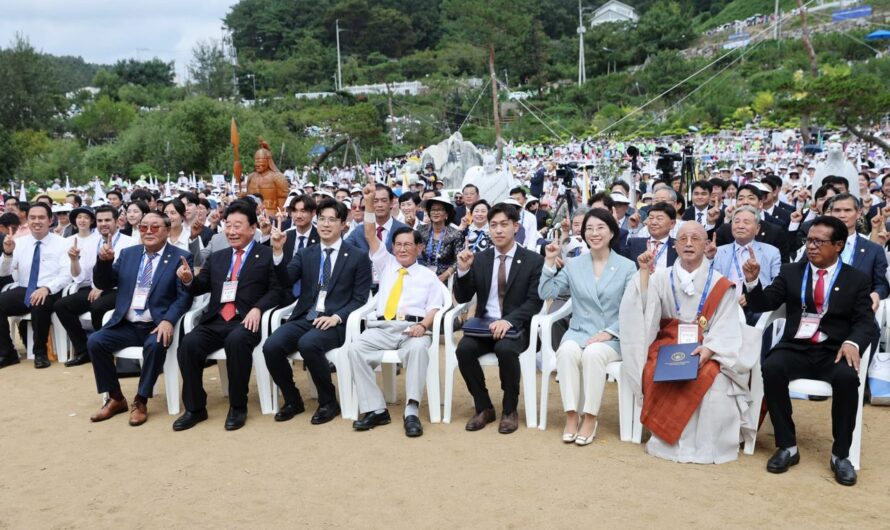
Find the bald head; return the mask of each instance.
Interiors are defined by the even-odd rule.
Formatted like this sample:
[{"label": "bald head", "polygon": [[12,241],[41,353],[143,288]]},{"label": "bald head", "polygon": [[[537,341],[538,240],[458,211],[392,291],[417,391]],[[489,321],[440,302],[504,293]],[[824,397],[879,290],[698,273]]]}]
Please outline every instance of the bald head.
[{"label": "bald head", "polygon": [[700,224],[693,222],[686,222],[679,228],[675,244],[675,248],[678,254],[679,262],[684,269],[691,272],[697,269],[701,266],[708,240],[706,230]]}]

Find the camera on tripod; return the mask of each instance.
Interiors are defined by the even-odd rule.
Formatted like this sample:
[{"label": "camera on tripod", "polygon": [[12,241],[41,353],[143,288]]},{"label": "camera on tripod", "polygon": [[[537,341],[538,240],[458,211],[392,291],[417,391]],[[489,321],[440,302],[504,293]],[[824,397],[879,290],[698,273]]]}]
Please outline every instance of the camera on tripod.
[{"label": "camera on tripod", "polygon": [[561,164],[556,170],[556,178],[560,181],[562,185],[569,189],[573,187],[574,183],[575,175],[573,168],[567,164]]}]

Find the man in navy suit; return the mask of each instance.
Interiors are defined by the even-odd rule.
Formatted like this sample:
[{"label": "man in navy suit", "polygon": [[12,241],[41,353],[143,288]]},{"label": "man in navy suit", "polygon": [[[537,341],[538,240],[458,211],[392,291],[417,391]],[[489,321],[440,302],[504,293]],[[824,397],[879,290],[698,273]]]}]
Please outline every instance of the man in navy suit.
[{"label": "man in navy suit", "polygon": [[207,397],[202,384],[202,376],[207,356],[222,347],[225,351],[230,408],[225,423],[225,430],[237,430],[246,423],[248,386],[253,358],[253,351],[260,340],[260,324],[263,312],[275,308],[284,297],[279,281],[285,265],[275,267],[271,248],[254,242],[257,220],[256,209],[248,201],[236,200],[227,208],[225,233],[231,248],[212,253],[196,278],[184,258],[180,258],[180,266],[176,274],[194,296],[210,292],[210,301],[199,325],[182,339],[178,349],[178,360],[183,379],[182,397],[187,411],[172,424],[175,431],[186,430],[207,419],[206,401]]},{"label": "man in navy suit", "polygon": [[634,237],[628,238],[623,254],[629,259],[635,263],[640,255],[651,249],[655,254],[655,270],[661,270],[673,265],[677,257],[677,253],[674,247],[674,239],[669,235],[675,224],[677,213],[673,206],[665,202],[659,202],[652,205],[646,223],[650,237]]},{"label": "man in navy suit", "polygon": [[858,198],[848,193],[841,193],[829,199],[824,208],[827,215],[840,219],[846,226],[848,235],[844,248],[841,253],[840,258],[843,262],[864,273],[871,278],[871,292],[872,310],[877,311],[880,301],[890,295],[890,287],[886,275],[888,265],[885,252],[881,246],[856,233],[856,229],[861,210],[861,203]]},{"label": "man in navy suit", "polygon": [[[292,368],[287,357],[295,351],[299,351],[318,391],[318,409],[311,419],[312,424],[327,423],[341,412],[325,353],[344,344],[346,332],[345,327],[349,314],[360,308],[368,300],[371,284],[371,263],[367,253],[343,241],[340,236],[348,215],[348,208],[332,199],[323,199],[318,206],[317,218],[320,243],[297,252],[287,264],[287,289],[299,280],[302,285],[301,294],[289,320],[273,333],[262,348],[270,374],[282,392],[286,402],[275,416],[275,421],[286,421],[305,410],[303,400],[293,380]],[[272,247],[275,263],[282,263],[286,257],[283,252],[286,234],[273,229]]]},{"label": "man in navy suit", "polygon": [[108,398],[98,412],[91,417],[92,422],[104,421],[128,409],[127,401],[122,394],[114,363],[113,353],[127,347],[143,347],[143,361],[137,393],[132,404],[129,423],[133,426],[142,425],[147,419],[147,403],[165,361],[167,350],[173,337],[174,326],[190,306],[192,297],[176,277],[176,270],[181,258],[191,265],[192,254],[167,243],[171,220],[161,212],[149,212],[138,225],[143,244],[123,249],[115,262],[110,237],[101,248],[94,271],[94,282],[97,288],[104,290],[118,288],[118,295],[113,315],[103,328],[88,338],[88,350],[92,363],[99,393],[108,393]]}]

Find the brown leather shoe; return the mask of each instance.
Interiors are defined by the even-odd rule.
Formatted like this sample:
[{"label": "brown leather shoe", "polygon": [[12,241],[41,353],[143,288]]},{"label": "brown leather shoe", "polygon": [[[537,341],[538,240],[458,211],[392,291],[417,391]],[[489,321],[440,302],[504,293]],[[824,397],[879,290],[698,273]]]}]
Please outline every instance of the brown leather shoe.
[{"label": "brown leather shoe", "polygon": [[144,424],[147,420],[148,414],[146,404],[139,401],[134,401],[131,407],[129,423],[132,426],[138,426]]},{"label": "brown leather shoe", "polygon": [[128,409],[128,405],[126,399],[120,400],[115,400],[111,398],[106,398],[102,407],[93,415],[89,418],[93,422],[97,422],[104,421],[120,413],[126,412]]},{"label": "brown leather shoe", "polygon": [[499,425],[498,432],[502,434],[509,434],[515,432],[518,428],[518,415],[516,411],[511,412],[513,413],[505,414],[503,415]]},{"label": "brown leather shoe", "polygon": [[495,412],[493,408],[489,408],[478,413],[471,418],[466,425],[466,430],[471,431],[476,431],[482,429],[489,423],[495,421],[496,417]]}]

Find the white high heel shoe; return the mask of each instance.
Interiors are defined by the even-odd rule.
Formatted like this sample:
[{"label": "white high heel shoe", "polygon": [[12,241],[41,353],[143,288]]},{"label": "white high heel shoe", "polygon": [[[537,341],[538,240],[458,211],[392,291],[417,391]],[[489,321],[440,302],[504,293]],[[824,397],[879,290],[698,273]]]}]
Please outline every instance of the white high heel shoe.
[{"label": "white high heel shoe", "polygon": [[596,436],[597,431],[598,427],[598,419],[594,427],[593,431],[590,436],[585,437],[583,436],[576,436],[574,443],[579,446],[584,446],[588,445],[593,442]]}]

